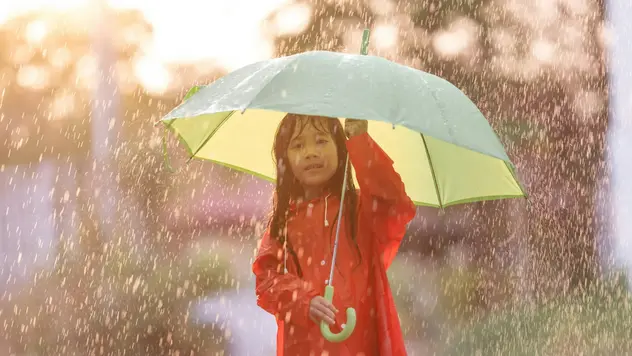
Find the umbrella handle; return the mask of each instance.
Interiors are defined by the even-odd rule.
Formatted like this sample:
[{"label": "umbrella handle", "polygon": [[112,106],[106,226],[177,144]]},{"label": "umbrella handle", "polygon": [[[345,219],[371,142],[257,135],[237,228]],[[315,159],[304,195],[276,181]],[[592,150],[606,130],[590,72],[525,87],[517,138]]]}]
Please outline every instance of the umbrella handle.
[{"label": "umbrella handle", "polygon": [[[320,327],[321,333],[325,339],[329,341],[338,343],[344,341],[350,337],[354,330],[356,325],[356,312],[354,308],[347,308],[346,312],[347,316],[347,322],[340,333],[335,333],[331,332],[329,325],[325,322],[321,320]],[[331,303],[333,300],[334,291],[334,287],[328,284],[325,288],[324,298]]]}]

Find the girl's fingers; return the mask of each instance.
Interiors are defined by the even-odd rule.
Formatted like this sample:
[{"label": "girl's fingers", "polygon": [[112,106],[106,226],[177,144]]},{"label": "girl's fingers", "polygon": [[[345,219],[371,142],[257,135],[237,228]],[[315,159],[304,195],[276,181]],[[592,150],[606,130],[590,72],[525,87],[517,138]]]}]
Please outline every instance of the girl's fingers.
[{"label": "girl's fingers", "polygon": [[335,314],[338,313],[338,310],[333,304],[326,300],[324,300],[325,306]]},{"label": "girl's fingers", "polygon": [[318,320],[322,320],[326,322],[330,325],[336,324],[335,323],[335,316],[333,312],[325,306],[321,305],[317,305],[312,307],[310,314],[311,314]]},{"label": "girl's fingers", "polygon": [[317,322],[323,321],[325,322],[329,325],[331,325],[335,324],[335,323],[334,319],[319,311],[317,313],[316,311],[315,320]]},{"label": "girl's fingers", "polygon": [[323,315],[333,320],[335,319],[335,314],[331,309],[324,305],[318,305],[318,311]]},{"label": "girl's fingers", "polygon": [[325,321],[328,325],[334,325],[335,323],[335,319],[334,319],[330,317],[326,316],[321,319],[321,320]]},{"label": "girl's fingers", "polygon": [[325,306],[327,309],[331,314],[330,315],[335,318],[335,316],[339,311],[334,305],[328,302],[327,303]]}]

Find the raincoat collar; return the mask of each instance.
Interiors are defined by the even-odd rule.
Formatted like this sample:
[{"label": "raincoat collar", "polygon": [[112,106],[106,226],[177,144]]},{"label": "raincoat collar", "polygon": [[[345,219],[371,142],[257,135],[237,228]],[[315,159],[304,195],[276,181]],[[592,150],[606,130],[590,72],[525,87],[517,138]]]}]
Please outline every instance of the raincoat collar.
[{"label": "raincoat collar", "polygon": [[334,194],[329,190],[325,190],[319,195],[311,199],[307,200],[301,198],[297,199],[291,199],[289,208],[291,213],[295,212],[302,209],[306,207],[310,204],[316,204],[321,201],[328,200],[334,198],[338,198],[338,194]]}]

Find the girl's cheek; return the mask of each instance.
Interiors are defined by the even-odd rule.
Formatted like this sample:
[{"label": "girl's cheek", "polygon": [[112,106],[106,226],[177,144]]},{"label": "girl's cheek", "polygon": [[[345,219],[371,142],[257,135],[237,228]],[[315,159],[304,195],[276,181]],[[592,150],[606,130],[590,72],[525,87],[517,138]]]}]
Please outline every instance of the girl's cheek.
[{"label": "girl's cheek", "polygon": [[301,162],[301,156],[299,155],[295,155],[292,159],[293,164],[294,166],[298,166]]},{"label": "girl's cheek", "polygon": [[332,150],[330,153],[329,158],[330,156],[330,160],[333,164],[333,162],[338,162],[339,160],[338,154],[336,150]]}]

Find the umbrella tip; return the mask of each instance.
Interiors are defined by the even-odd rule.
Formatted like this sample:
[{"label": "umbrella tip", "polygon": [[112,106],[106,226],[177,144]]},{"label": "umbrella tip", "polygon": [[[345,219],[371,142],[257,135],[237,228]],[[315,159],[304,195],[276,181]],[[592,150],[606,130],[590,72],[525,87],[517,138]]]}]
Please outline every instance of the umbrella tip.
[{"label": "umbrella tip", "polygon": [[368,48],[370,36],[370,30],[367,28],[365,28],[363,32],[362,42],[361,49],[361,54],[363,55],[367,55],[368,53]]}]

